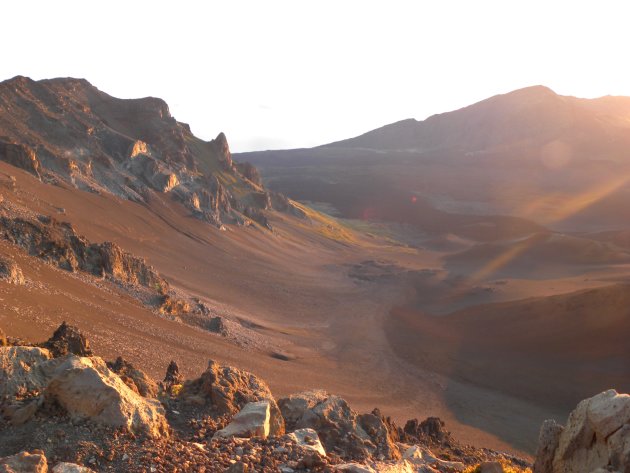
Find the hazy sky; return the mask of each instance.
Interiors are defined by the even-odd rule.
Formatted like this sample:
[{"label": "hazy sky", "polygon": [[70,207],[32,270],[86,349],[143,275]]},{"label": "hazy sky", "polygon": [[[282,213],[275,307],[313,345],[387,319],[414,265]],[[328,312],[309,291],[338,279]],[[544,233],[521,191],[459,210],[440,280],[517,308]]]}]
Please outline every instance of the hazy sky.
[{"label": "hazy sky", "polygon": [[630,1],[496,0],[373,1],[228,0],[223,2],[134,0],[119,1],[7,0],[2,5],[0,81],[21,74],[37,79],[64,76],[84,77],[106,93],[125,98],[153,95],[166,99],[176,119],[189,123],[195,134],[208,140],[224,130],[234,151],[311,146],[350,137],[388,123],[410,117],[423,119],[432,114],[458,108],[487,97],[529,85],[544,84],[561,94],[588,97],[607,95],[630,95]]}]

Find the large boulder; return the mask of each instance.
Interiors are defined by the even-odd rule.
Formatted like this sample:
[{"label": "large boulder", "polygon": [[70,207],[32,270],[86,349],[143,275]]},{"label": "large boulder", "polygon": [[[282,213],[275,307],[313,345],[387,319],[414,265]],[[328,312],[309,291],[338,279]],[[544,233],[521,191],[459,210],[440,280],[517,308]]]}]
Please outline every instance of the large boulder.
[{"label": "large boulder", "polygon": [[64,321],[56,330],[51,338],[41,345],[49,350],[53,357],[60,357],[68,354],[72,354],[80,356],[92,356],[92,351],[86,338],[76,327],[69,325]]},{"label": "large boulder", "polygon": [[259,401],[269,401],[270,413],[270,436],[279,436],[285,434],[285,423],[277,404],[270,390],[264,381],[251,373],[227,366],[221,366],[210,360],[206,371],[197,379],[188,381],[184,384],[180,394],[182,400],[209,406],[216,410],[219,415],[236,415],[247,403]]},{"label": "large boulder", "polygon": [[95,422],[115,427],[124,427],[134,432],[143,433],[153,438],[168,435],[168,425],[164,415],[164,410],[158,401],[143,398],[128,387],[119,377],[109,370],[104,361],[97,357],[88,358],[69,355],[56,368],[54,374],[45,391],[45,397],[55,399],[72,417],[89,419]]},{"label": "large boulder", "polygon": [[46,349],[35,347],[26,347],[19,346],[15,347],[0,347],[0,405],[16,398],[37,394],[47,385],[50,373],[45,369],[45,362],[51,358],[50,352]]},{"label": "large boulder", "polygon": [[335,452],[344,458],[362,460],[368,458],[376,451],[376,447],[368,434],[361,425],[359,417],[349,406],[345,400],[337,396],[330,395],[322,391],[311,391],[293,395],[279,400],[279,404],[282,414],[285,419],[288,430],[310,428],[316,431],[327,452]]},{"label": "large boulder", "polygon": [[11,456],[0,458],[0,473],[48,473],[48,467],[47,460],[42,451],[36,451],[32,453],[22,452]]},{"label": "large boulder", "polygon": [[270,428],[270,403],[267,399],[263,401],[253,402],[246,404],[240,412],[236,414],[230,423],[224,428],[218,431],[214,434],[213,439],[218,438],[232,437],[249,438],[253,437],[265,439],[269,436]]},{"label": "large boulder", "polygon": [[534,469],[534,473],[589,473],[601,468],[625,473],[630,471],[630,395],[620,394],[613,390],[609,390],[579,403],[575,410],[571,413],[563,431],[547,421],[541,431],[540,443]]},{"label": "large boulder", "polygon": [[118,357],[115,362],[108,362],[106,366],[115,373],[133,390],[137,392],[144,397],[156,398],[158,393],[158,386],[156,382],[144,372],[136,367],[131,363],[120,357]]}]

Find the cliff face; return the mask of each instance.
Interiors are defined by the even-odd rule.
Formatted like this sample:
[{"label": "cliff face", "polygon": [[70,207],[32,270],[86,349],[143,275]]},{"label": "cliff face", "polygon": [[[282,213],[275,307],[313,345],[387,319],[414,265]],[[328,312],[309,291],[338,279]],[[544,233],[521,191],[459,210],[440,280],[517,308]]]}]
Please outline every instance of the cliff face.
[{"label": "cliff face", "polygon": [[126,199],[144,202],[154,193],[170,193],[187,207],[193,215],[218,226],[224,223],[250,224],[253,220],[268,227],[264,211],[269,209],[271,200],[261,184],[257,171],[250,165],[237,165],[233,162],[226,136],[222,132],[213,140],[207,142],[194,136],[188,125],[177,121],[171,115],[166,101],[153,97],[126,100],[114,98],[100,91],[85,80],[68,78],[37,81],[19,76],[0,84],[0,159],[23,169],[48,183],[64,183],[95,193],[107,192]]}]

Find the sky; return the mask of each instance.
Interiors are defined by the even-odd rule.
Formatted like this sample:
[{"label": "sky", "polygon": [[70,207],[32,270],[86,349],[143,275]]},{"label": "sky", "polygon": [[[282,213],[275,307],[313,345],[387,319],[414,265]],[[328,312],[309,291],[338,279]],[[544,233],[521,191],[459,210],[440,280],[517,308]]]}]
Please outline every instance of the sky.
[{"label": "sky", "polygon": [[456,109],[497,94],[532,85],[543,84],[562,94],[589,98],[607,95],[630,95],[630,37],[628,1],[500,0],[369,1],[335,0],[263,0],[195,1],[128,0],[124,1],[24,0],[2,2],[0,81],[22,74],[37,79],[67,76],[85,78],[101,90],[121,98],[154,96],[166,99],[175,118],[189,124],[196,135],[207,140],[224,131],[233,152],[269,149],[309,147],[355,136],[386,124],[408,118],[424,119],[430,115]]}]

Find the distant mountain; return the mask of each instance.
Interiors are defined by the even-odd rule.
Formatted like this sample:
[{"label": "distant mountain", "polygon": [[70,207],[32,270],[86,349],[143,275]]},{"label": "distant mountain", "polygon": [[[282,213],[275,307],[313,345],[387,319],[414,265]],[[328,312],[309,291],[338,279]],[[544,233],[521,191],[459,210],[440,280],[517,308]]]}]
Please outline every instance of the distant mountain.
[{"label": "distant mountain", "polygon": [[493,97],[456,111],[434,115],[423,121],[410,119],[390,124],[357,137],[325,145],[330,148],[360,148],[380,150],[409,150],[421,152],[444,150],[456,150],[470,153],[499,151],[508,147],[538,147],[555,140],[562,140],[576,147],[581,147],[613,150],[630,144],[630,97],[606,97],[591,100],[562,96],[543,86],[533,86]]},{"label": "distant mountain", "polygon": [[[449,220],[444,214],[454,214],[461,223],[461,215],[517,217],[557,229],[576,231],[621,230],[629,226],[630,214],[626,203],[630,193],[630,97],[604,97],[596,99],[585,99],[558,95],[547,87],[535,86],[495,96],[461,109],[432,116],[422,121],[410,119],[390,124],[357,137],[320,146],[316,148],[245,153],[237,156],[258,166],[268,186],[299,200],[325,202],[344,216],[356,218],[366,209],[388,203],[388,212],[368,212],[372,219],[412,223],[424,231],[435,232],[435,212],[439,212],[441,221]],[[462,235],[457,225],[439,225],[439,232]],[[390,202],[397,202],[393,211]]]}]

